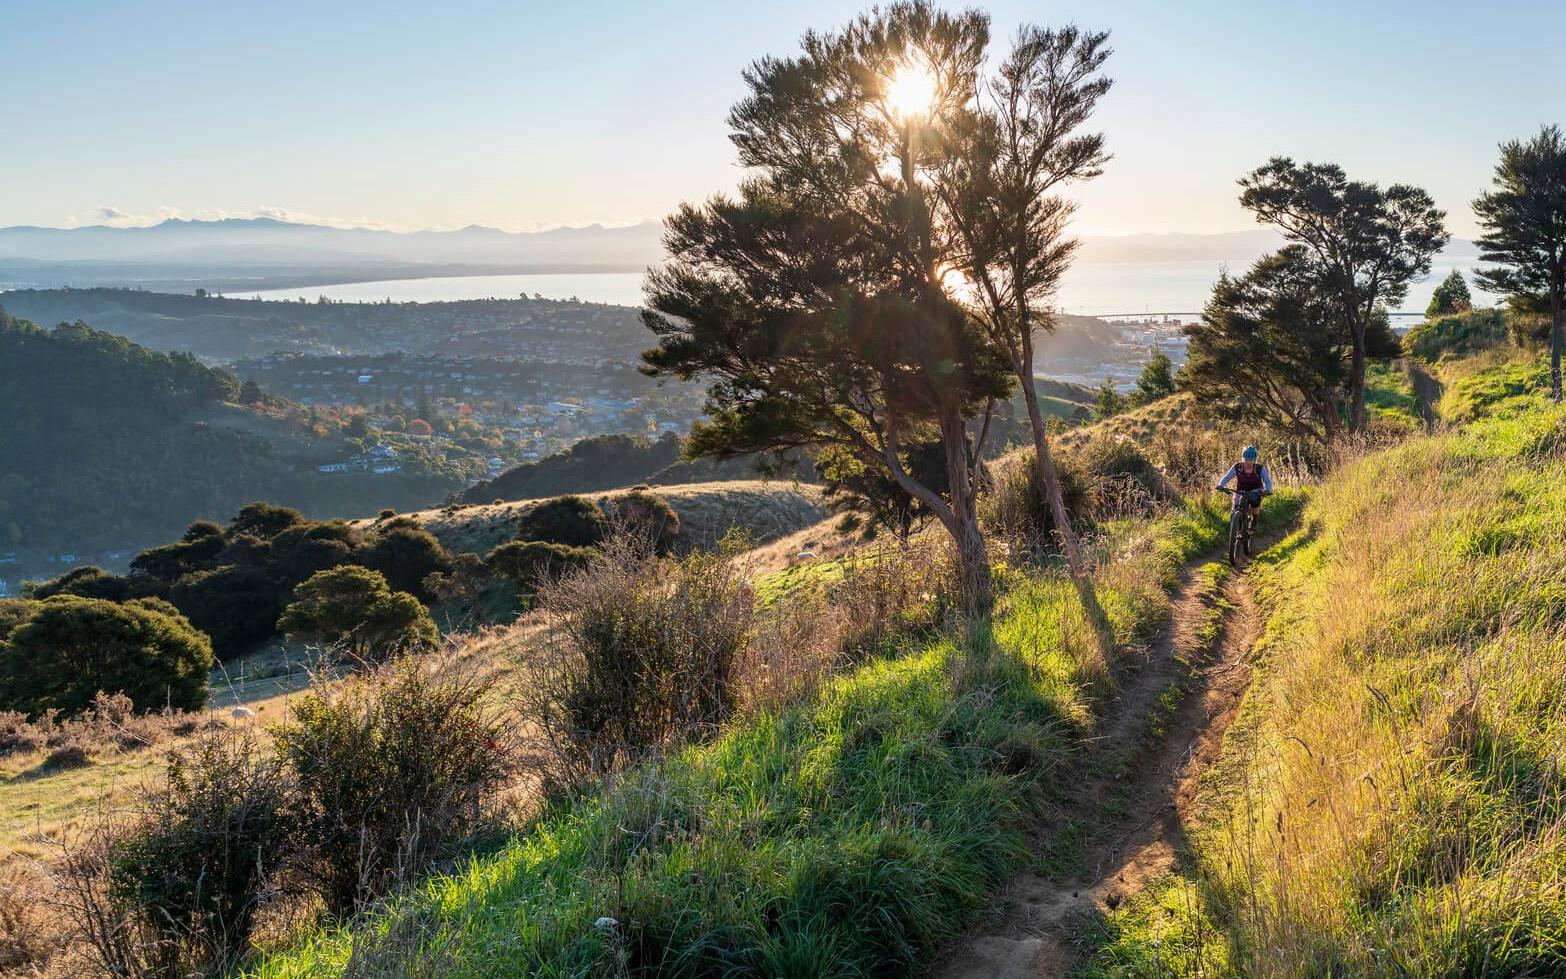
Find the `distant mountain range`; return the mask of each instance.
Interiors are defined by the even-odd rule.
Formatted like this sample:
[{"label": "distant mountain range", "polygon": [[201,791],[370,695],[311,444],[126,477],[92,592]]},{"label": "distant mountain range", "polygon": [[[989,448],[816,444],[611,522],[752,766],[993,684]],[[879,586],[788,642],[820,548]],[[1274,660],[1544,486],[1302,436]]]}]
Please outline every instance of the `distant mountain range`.
[{"label": "distant mountain range", "polygon": [[[614,228],[600,225],[535,232],[510,232],[476,225],[452,231],[399,232],[365,228],[344,228],[255,217],[205,221],[172,219],[147,227],[88,226],[68,229],[22,226],[0,228],[0,285],[133,285],[184,290],[192,282],[224,289],[450,275],[540,272],[639,271],[662,260],[661,227],[656,221]],[[1208,261],[1244,265],[1281,243],[1280,237],[1269,229],[1215,234],[1150,234],[1084,238],[1077,260],[1086,263]],[[1472,242],[1456,241],[1447,255],[1460,258],[1473,253]]]}]

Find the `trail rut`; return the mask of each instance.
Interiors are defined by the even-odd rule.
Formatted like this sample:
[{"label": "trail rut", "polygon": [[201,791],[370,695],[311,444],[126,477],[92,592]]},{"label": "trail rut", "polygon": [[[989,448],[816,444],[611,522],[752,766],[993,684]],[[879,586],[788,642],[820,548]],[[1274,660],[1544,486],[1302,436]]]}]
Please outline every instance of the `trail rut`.
[{"label": "trail rut", "polygon": [[[1075,871],[1053,875],[1029,871],[1015,877],[983,920],[933,964],[932,979],[1015,979],[1063,976],[1079,963],[1080,951],[1073,941],[1095,917],[1111,910],[1173,867],[1195,799],[1198,779],[1218,758],[1224,734],[1250,682],[1249,654],[1260,632],[1260,619],[1244,570],[1232,571],[1216,590],[1195,572],[1201,561],[1193,562],[1173,600],[1171,621],[1146,654],[1148,658],[1125,677],[1092,749],[1092,775],[1084,771],[1055,810],[1042,816],[1034,832],[1034,846],[1042,859],[1063,833],[1086,837]],[[1148,729],[1172,683],[1186,691],[1172,711],[1162,715],[1161,731]]]}]

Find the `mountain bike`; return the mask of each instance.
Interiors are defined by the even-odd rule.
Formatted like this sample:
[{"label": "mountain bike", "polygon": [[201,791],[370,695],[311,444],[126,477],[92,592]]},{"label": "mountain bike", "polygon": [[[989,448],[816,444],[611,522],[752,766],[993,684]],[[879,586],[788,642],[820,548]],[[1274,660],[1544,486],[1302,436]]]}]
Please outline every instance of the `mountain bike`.
[{"label": "mountain bike", "polygon": [[1251,551],[1251,543],[1255,527],[1256,515],[1253,508],[1259,506],[1261,499],[1268,493],[1260,489],[1244,491],[1218,487],[1219,491],[1232,494],[1228,542],[1228,560],[1231,565],[1237,565],[1240,553],[1249,558]]}]

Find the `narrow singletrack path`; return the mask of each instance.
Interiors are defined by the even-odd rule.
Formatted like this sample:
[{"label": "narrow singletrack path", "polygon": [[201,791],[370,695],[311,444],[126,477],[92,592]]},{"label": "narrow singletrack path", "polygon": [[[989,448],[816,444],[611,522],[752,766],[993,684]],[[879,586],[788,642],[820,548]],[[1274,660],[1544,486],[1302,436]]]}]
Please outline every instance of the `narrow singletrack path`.
[{"label": "narrow singletrack path", "polygon": [[[1147,659],[1124,674],[1091,749],[1065,796],[1037,823],[1033,841],[1042,866],[1063,836],[1081,840],[1068,872],[1025,871],[1009,883],[988,915],[938,959],[929,973],[935,979],[1033,979],[1066,975],[1081,962],[1076,939],[1092,921],[1173,868],[1195,800],[1199,778],[1219,757],[1224,732],[1237,712],[1250,680],[1250,653],[1262,625],[1244,568],[1231,569],[1216,590],[1198,570],[1206,560],[1192,562],[1172,600],[1171,620],[1146,654]],[[1170,690],[1184,691],[1172,712]]]}]

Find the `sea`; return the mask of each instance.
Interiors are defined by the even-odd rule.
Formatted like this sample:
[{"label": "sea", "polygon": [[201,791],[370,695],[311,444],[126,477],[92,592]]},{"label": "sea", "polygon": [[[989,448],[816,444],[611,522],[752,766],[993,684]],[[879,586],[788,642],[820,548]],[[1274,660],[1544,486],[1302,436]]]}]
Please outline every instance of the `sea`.
[{"label": "sea", "polygon": [[[549,299],[567,299],[626,306],[642,305],[644,275],[639,272],[586,272],[430,277],[358,282],[285,289],[227,293],[234,298],[313,301],[319,297],[348,302],[432,302],[539,295]],[[1078,263],[1067,272],[1058,293],[1058,307],[1063,313],[1116,318],[1163,316],[1188,319],[1197,317],[1224,265],[1208,261],[1176,261],[1172,262]],[[1434,287],[1454,268],[1464,271],[1479,302],[1488,299],[1472,284],[1472,260],[1437,260],[1428,276],[1413,284],[1396,312],[1415,318],[1426,307]],[[1242,266],[1229,268],[1235,274],[1245,271]]]}]

